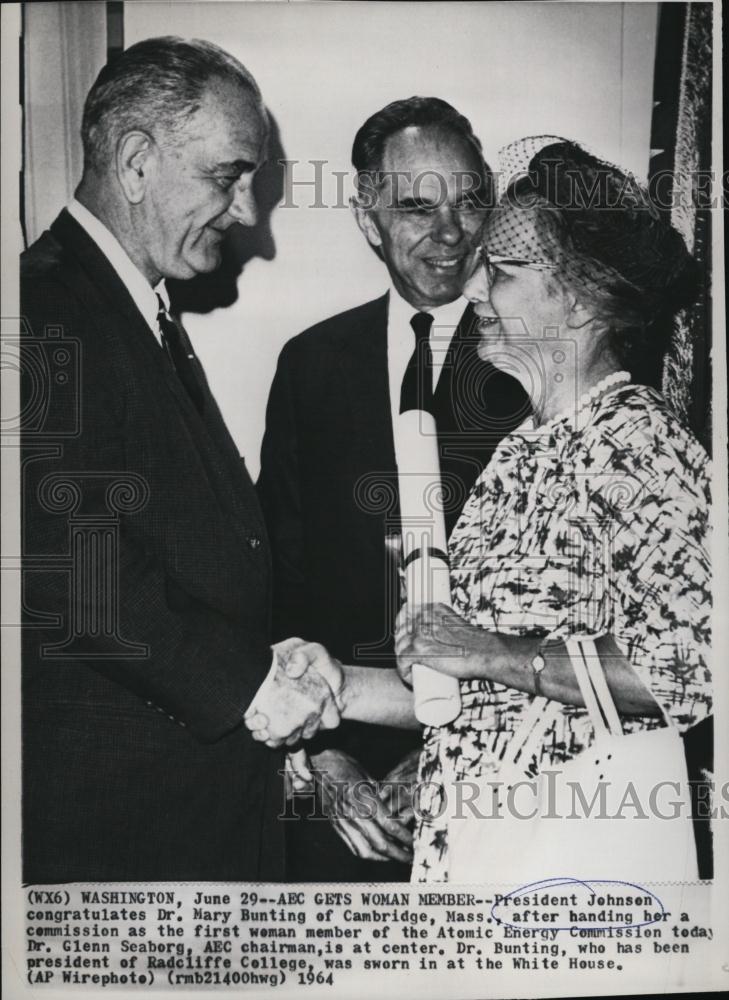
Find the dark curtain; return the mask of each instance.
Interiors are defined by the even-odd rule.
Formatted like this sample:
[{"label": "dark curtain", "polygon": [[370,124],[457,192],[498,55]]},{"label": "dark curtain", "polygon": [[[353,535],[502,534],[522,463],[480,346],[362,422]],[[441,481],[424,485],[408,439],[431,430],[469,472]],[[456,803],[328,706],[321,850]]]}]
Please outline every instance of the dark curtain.
[{"label": "dark curtain", "polygon": [[679,314],[662,372],[662,392],[674,409],[689,425],[707,450],[711,448],[711,215],[710,198],[712,92],[712,5],[708,3],[664,3],[660,7],[655,66],[654,105],[651,139],[650,182],[654,200],[680,231],[699,265],[700,289],[695,305]]},{"label": "dark curtain", "polygon": [[[653,199],[681,233],[699,265],[699,294],[694,305],[678,315],[662,373],[662,392],[675,411],[687,422],[708,452],[711,445],[711,231],[712,44],[712,5],[708,3],[663,3],[660,9],[656,52],[650,171],[649,176]],[[684,738],[691,791],[700,878],[713,877],[712,831],[707,816],[713,768],[713,728],[711,716],[688,731]]]}]

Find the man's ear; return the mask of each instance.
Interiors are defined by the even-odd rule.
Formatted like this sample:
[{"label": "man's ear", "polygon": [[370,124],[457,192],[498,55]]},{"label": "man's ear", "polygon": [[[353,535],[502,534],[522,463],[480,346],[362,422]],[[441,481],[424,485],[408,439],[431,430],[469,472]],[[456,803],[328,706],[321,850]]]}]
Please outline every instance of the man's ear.
[{"label": "man's ear", "polygon": [[117,145],[116,158],[116,171],[121,186],[128,201],[132,204],[138,204],[143,200],[147,187],[150,169],[153,165],[153,143],[149,135],[142,131],[136,130],[125,133],[120,139]]},{"label": "man's ear", "polygon": [[373,210],[365,208],[356,197],[351,197],[349,204],[358,226],[372,247],[380,247],[382,244],[382,239],[375,219],[373,215]]}]

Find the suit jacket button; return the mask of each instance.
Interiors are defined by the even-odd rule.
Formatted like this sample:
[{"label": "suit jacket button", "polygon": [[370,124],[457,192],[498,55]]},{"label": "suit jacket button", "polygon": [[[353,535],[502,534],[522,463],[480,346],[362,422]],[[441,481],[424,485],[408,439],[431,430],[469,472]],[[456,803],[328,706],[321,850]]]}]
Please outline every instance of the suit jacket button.
[{"label": "suit jacket button", "polygon": [[256,550],[261,544],[261,539],[258,535],[253,535],[248,537],[248,543],[251,549]]}]

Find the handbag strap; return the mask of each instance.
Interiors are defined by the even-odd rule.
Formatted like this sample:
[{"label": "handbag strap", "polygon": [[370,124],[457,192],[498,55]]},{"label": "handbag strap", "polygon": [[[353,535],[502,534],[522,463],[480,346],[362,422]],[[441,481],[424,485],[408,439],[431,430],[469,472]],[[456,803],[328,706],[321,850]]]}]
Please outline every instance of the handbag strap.
[{"label": "handbag strap", "polygon": [[[586,708],[592,723],[596,737],[624,735],[621,720],[610,691],[594,640],[589,637],[567,639],[565,643]],[[561,708],[560,704],[540,696],[532,699],[519,727],[515,730],[508,742],[499,768],[514,767],[518,758],[523,755],[527,760],[533,751],[533,745],[549,727]],[[674,726],[672,721],[660,703],[656,702],[668,726]],[[537,726],[541,718],[543,726]]]},{"label": "handbag strap", "polygon": [[[608,733],[615,736],[623,736],[623,727],[613,698],[593,639],[589,637],[567,640],[566,644],[577,679],[597,735]],[[669,728],[675,728],[673,721],[660,702],[653,697],[662,717]],[[599,712],[600,722],[595,726],[596,720],[595,711]]]},{"label": "handbag strap", "polygon": [[580,642],[581,649],[587,671],[609,731],[614,735],[623,735],[623,727],[613,698],[608,686],[605,674],[594,640],[590,638],[582,638]]},{"label": "handbag strap", "polygon": [[500,764],[500,771],[504,773],[507,768],[517,767],[517,760],[521,758],[528,762],[535,753],[545,734],[553,723],[562,708],[561,703],[539,696],[532,699],[523,717],[519,726],[510,737]]},{"label": "handbag strap", "polygon": [[595,656],[597,656],[593,641],[573,638],[566,640],[566,647],[569,654],[581,694],[592,723],[596,737],[602,737],[610,734],[611,730],[606,717],[602,712],[598,696],[591,680],[586,653],[584,646],[590,643]]},{"label": "handbag strap", "polygon": [[504,754],[501,760],[501,768],[514,765],[529,737],[536,727],[540,717],[544,711],[548,700],[543,697],[535,697],[531,701],[518,727],[513,733],[507,743]]},{"label": "handbag strap", "polygon": [[530,734],[523,744],[520,759],[520,770],[524,772],[531,759],[536,756],[538,761],[547,733],[562,710],[562,704],[553,700],[548,700],[539,720],[540,725],[534,725]]},{"label": "handbag strap", "polygon": [[[528,754],[527,744],[533,744],[535,736],[540,736],[550,725],[561,706],[550,700],[540,696],[532,699],[519,727],[515,730],[508,743],[501,761],[501,769],[515,766],[521,754]],[[587,658],[583,643],[591,643],[594,656],[598,657],[592,640],[569,639],[566,644],[584,702],[594,727],[596,736],[609,735],[610,731],[602,712],[588,671]],[[618,732],[623,733],[613,704],[613,711],[618,722]],[[539,728],[540,717],[544,717],[544,724]]]}]

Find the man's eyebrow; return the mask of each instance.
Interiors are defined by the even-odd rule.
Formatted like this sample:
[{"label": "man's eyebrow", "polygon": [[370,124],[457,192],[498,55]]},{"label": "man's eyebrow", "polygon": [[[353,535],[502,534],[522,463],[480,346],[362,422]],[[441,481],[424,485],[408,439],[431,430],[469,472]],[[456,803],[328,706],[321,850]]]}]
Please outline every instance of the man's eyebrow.
[{"label": "man's eyebrow", "polygon": [[391,207],[403,209],[421,208],[428,207],[435,207],[441,202],[437,199],[419,198],[410,197],[402,199],[395,197]]},{"label": "man's eyebrow", "polygon": [[257,168],[258,164],[251,161],[238,159],[233,161],[225,161],[215,164],[212,169],[218,171],[228,173],[236,173],[241,174],[250,172],[254,172]]}]

